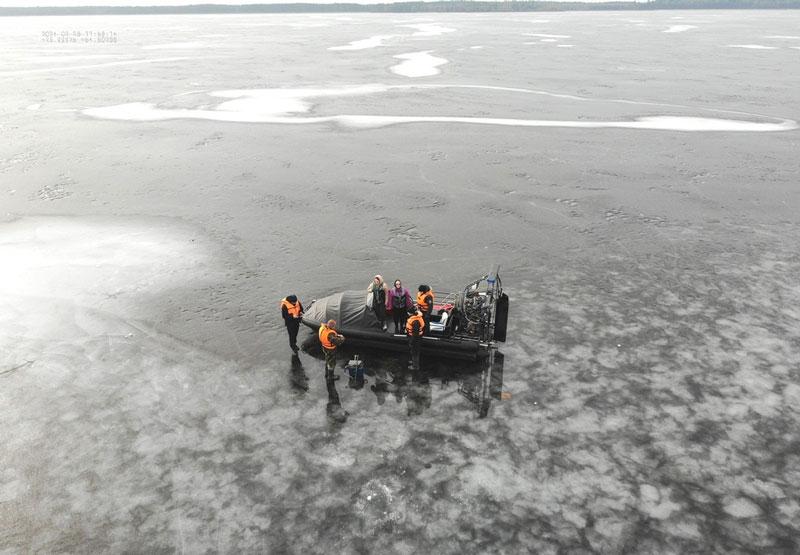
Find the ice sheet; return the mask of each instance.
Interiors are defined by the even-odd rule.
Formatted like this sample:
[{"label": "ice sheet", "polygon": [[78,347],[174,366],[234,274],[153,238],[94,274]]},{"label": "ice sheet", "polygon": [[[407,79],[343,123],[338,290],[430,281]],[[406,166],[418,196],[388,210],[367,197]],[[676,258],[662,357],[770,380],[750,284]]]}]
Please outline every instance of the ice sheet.
[{"label": "ice sheet", "polygon": [[443,35],[441,34],[456,32],[457,30],[453,28],[447,27],[434,23],[422,23],[418,24],[409,24],[402,25],[400,26],[410,28],[418,30],[411,36],[420,37],[429,37]]},{"label": "ice sheet", "polygon": [[179,61],[189,59],[188,57],[169,57],[165,58],[141,59],[112,62],[97,64],[73,66],[64,66],[45,68],[6,71],[0,72],[0,77],[8,77],[31,74],[54,72],[71,71],[108,67],[157,63]]},{"label": "ice sheet", "polygon": [[363,50],[383,46],[385,42],[397,36],[398,35],[376,35],[365,39],[363,39],[350,42],[349,45],[329,47],[328,50],[335,51],[340,51]]}]

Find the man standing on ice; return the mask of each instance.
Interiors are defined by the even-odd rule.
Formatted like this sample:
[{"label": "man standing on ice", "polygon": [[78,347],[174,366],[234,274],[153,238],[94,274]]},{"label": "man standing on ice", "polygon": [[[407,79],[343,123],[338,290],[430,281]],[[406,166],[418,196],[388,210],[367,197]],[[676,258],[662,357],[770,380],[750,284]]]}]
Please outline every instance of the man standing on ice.
[{"label": "man standing on ice", "polygon": [[324,353],[325,359],[326,378],[330,375],[332,375],[335,368],[336,360],[336,348],[344,342],[345,338],[336,331],[336,321],[331,319],[326,323],[322,323],[319,329],[318,336]]},{"label": "man standing on ice", "polygon": [[413,309],[409,310],[409,317],[406,323],[406,331],[408,339],[410,359],[409,364],[409,368],[415,371],[420,371],[420,355],[422,338],[424,334],[425,322],[421,309],[417,306]]},{"label": "man standing on ice", "polygon": [[281,311],[289,337],[289,345],[295,354],[299,351],[296,341],[303,313],[303,307],[295,295],[289,295],[281,301]]}]

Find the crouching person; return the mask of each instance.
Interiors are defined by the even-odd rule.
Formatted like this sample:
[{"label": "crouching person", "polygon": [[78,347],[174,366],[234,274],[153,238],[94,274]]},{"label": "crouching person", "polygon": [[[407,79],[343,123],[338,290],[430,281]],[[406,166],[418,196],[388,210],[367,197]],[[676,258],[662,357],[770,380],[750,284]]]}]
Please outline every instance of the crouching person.
[{"label": "crouching person", "polygon": [[425,321],[419,306],[409,311],[409,316],[406,322],[406,331],[408,338],[410,357],[409,367],[415,371],[420,371],[420,356],[423,333],[424,335]]},{"label": "crouching person", "polygon": [[330,320],[326,323],[321,324],[318,334],[319,338],[325,357],[325,364],[326,374],[332,374],[336,363],[336,348],[343,343],[345,339],[344,336],[336,332],[336,324],[335,320]]}]

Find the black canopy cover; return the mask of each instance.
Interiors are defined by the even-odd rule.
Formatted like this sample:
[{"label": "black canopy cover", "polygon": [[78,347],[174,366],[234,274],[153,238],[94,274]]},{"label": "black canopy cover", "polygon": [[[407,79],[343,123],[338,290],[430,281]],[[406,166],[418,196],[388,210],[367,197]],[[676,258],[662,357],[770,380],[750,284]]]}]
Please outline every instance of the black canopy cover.
[{"label": "black canopy cover", "polygon": [[369,331],[383,332],[372,310],[366,306],[367,291],[344,291],[314,301],[312,305],[304,312],[303,318],[306,322],[318,324],[332,319],[336,321],[338,330]]}]

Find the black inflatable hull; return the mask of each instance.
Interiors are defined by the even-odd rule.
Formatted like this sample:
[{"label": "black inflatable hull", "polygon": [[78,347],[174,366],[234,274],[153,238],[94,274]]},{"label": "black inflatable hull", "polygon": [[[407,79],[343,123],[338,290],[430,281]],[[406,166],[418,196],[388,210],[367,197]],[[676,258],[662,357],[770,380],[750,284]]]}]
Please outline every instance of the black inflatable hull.
[{"label": "black inflatable hull", "polygon": [[[486,346],[475,341],[434,337],[422,337],[422,353],[431,356],[474,361],[488,356],[488,350]],[[362,347],[379,350],[408,351],[408,338],[404,335],[396,335],[385,332],[356,330],[343,327],[338,330],[345,337],[347,345]],[[320,323],[303,317],[303,323],[314,331],[318,330]]]}]

